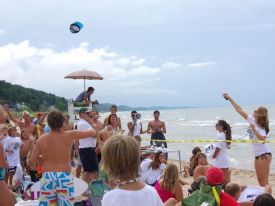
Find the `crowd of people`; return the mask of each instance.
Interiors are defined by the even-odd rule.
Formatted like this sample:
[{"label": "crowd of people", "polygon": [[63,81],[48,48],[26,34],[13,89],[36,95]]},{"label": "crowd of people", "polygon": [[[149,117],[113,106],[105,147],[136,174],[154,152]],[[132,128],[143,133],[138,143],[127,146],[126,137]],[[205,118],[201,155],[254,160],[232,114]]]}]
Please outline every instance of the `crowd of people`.
[{"label": "crowd of people", "polygon": [[[131,111],[131,119],[127,124],[127,132],[122,127],[121,120],[117,114],[117,105],[112,105],[108,116],[103,121],[97,112],[85,106],[79,110],[79,119],[75,124],[71,123],[69,116],[56,109],[44,113],[38,112],[35,118],[25,110],[19,118],[5,105],[0,106],[0,205],[10,206],[15,204],[12,191],[16,183],[14,176],[21,169],[24,175],[29,175],[32,182],[41,181],[39,205],[74,205],[74,188],[72,171],[74,170],[76,177],[81,177],[87,183],[100,178],[100,173],[104,173],[106,178],[104,180],[112,189],[104,195],[102,202],[103,206],[127,205],[132,206],[150,205],[155,206],[168,205],[213,205],[230,206],[239,205],[275,205],[268,179],[272,154],[268,146],[263,142],[252,142],[252,150],[255,156],[254,165],[259,186],[266,188],[264,194],[260,195],[252,200],[238,202],[239,196],[246,187],[231,182],[231,174],[227,152],[231,145],[232,134],[230,125],[224,120],[219,120],[215,126],[217,133],[217,141],[208,148],[208,157],[200,147],[195,147],[190,158],[190,165],[185,167],[183,178],[176,164],[169,162],[167,152],[160,147],[168,148],[165,139],[166,128],[165,122],[160,120],[160,111],[153,111],[153,120],[149,122],[146,131],[142,126],[140,114],[136,111]],[[230,102],[235,109],[250,125],[248,130],[249,136],[252,140],[266,140],[269,131],[268,112],[265,107],[260,107],[255,110],[253,115],[248,115],[228,94],[224,94],[224,98]],[[78,96],[78,101],[95,104],[99,102],[89,100],[95,88],[90,87]],[[189,196],[183,197],[184,176],[193,176],[194,180],[188,191]],[[144,147],[141,143],[141,136],[146,133],[151,134],[150,146]],[[211,165],[207,162],[210,157]],[[152,145],[157,146],[153,150]],[[83,195],[89,195],[88,191]]]}]

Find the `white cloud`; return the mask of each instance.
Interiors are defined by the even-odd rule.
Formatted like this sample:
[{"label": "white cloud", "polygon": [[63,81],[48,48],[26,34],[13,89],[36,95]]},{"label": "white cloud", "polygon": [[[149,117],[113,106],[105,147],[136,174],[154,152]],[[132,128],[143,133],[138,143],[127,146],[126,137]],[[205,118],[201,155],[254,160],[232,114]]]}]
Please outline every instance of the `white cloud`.
[{"label": "white cloud", "polygon": [[173,68],[171,69],[177,68],[181,66],[181,64],[174,62],[166,62],[162,64],[162,68]]},{"label": "white cloud", "polygon": [[154,68],[146,66],[141,66],[136,68],[135,68],[129,71],[129,75],[136,76],[143,76],[152,75],[156,74],[160,72],[160,69],[158,68]]},{"label": "white cloud", "polygon": [[[82,88],[83,81],[77,80],[64,79],[64,76],[74,71],[84,69],[96,71],[104,77],[104,84],[100,83],[103,81],[87,81],[86,85],[91,84],[96,84],[102,92],[114,93],[121,88],[121,83],[124,82],[124,88],[130,89],[138,85],[140,89],[146,90],[150,86],[154,85],[159,79],[156,75],[160,72],[159,68],[146,65],[139,65],[144,63],[145,59],[134,57],[127,58],[104,48],[97,48],[90,50],[88,41],[81,43],[79,47],[64,51],[58,51],[48,48],[40,48],[32,46],[28,40],[15,44],[8,44],[0,47],[0,66],[1,78],[9,82],[23,85],[29,87],[46,91],[70,98],[74,97]],[[129,64],[126,68],[118,66],[121,64]]]},{"label": "white cloud", "polygon": [[137,60],[133,62],[132,63],[132,64],[137,66],[140,65],[144,64],[145,60],[146,59],[142,58]]},{"label": "white cloud", "polygon": [[125,65],[129,64],[131,60],[128,58],[120,58],[122,59],[118,59],[117,64],[124,65]]},{"label": "white cloud", "polygon": [[217,64],[217,62],[215,61],[209,61],[205,62],[200,62],[188,64],[189,67],[197,68],[210,66],[213,65]]}]

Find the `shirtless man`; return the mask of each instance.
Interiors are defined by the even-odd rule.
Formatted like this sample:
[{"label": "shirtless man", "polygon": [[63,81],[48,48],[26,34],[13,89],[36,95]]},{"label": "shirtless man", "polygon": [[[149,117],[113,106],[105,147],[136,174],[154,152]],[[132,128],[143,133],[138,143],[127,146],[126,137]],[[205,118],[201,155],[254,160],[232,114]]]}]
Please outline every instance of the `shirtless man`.
[{"label": "shirtless man", "polygon": [[[155,141],[154,141],[157,147],[161,147],[162,145],[163,144],[165,148],[167,148],[167,144],[166,142],[156,141],[159,140],[166,140],[164,134],[166,131],[165,122],[159,119],[160,113],[158,110],[156,110],[153,112],[154,118],[154,120],[153,120],[148,123],[148,126],[147,133],[151,134],[151,139],[150,143],[151,145],[153,144],[153,140],[157,140]],[[165,159],[167,160],[168,155],[165,152]]]},{"label": "shirtless man", "polygon": [[74,202],[73,197],[74,190],[73,181],[72,177],[70,173],[71,171],[70,160],[71,148],[74,140],[79,139],[86,138],[90,136],[97,136],[97,132],[93,129],[86,130],[80,131],[77,130],[63,131],[62,128],[64,122],[64,118],[63,113],[57,110],[54,110],[49,113],[47,120],[48,124],[51,128],[51,132],[47,134],[42,135],[38,140],[31,155],[29,162],[31,167],[34,167],[39,157],[42,157],[42,164],[41,164],[43,173],[42,176],[41,192],[40,201],[39,205],[51,205],[54,201],[58,205],[64,205],[73,206]]}]

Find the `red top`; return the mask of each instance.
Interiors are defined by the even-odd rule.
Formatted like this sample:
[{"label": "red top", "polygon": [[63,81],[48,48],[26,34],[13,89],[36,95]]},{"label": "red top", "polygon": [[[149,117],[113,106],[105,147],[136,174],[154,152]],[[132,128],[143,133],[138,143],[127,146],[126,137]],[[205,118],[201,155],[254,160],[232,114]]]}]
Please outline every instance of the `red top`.
[{"label": "red top", "polygon": [[220,206],[240,206],[238,202],[231,196],[228,194],[224,192],[221,192],[220,195],[220,204],[221,202]]},{"label": "red top", "polygon": [[163,188],[162,189],[158,180],[157,183],[154,185],[156,186],[154,186],[160,197],[163,202],[167,201],[169,198],[175,198],[175,194],[170,191],[167,190]]}]

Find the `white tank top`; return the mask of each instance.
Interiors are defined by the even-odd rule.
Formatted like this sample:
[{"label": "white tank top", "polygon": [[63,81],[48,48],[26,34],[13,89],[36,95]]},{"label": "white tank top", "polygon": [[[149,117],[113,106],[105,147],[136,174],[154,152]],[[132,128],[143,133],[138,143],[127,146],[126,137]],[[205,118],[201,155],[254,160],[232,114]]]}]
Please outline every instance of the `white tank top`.
[{"label": "white tank top", "polygon": [[141,134],[141,131],[140,133],[142,126],[142,125],[140,121],[138,119],[135,123],[134,127],[133,136],[136,136]]}]

